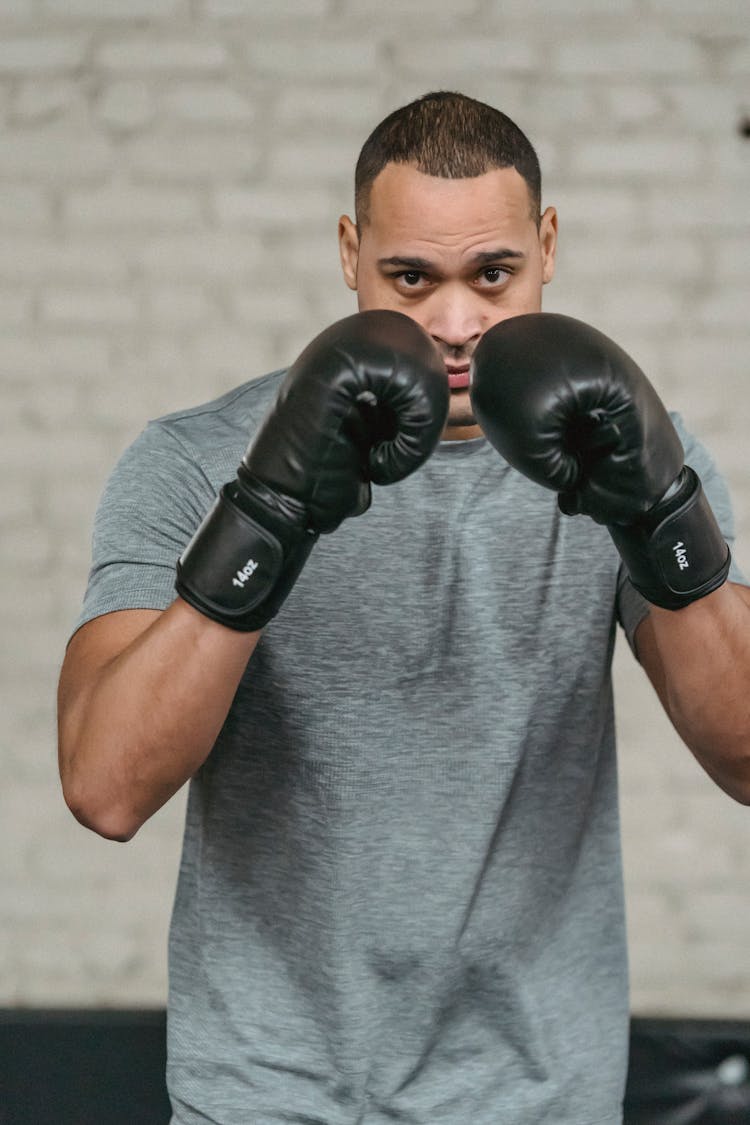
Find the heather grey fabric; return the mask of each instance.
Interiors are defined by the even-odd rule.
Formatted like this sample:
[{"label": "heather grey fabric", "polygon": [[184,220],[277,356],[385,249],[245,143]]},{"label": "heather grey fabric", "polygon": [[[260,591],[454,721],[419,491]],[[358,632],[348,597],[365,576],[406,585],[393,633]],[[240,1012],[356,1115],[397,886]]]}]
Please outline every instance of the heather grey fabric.
[{"label": "heather grey fabric", "polygon": [[[623,576],[608,532],[586,517],[561,517],[554,494],[522,478],[481,440],[442,444],[424,468],[400,484],[375,490],[372,509],[319,541],[295,589],[255,651],[216,746],[191,786],[181,869],[171,929],[168,1080],[176,1124],[263,1125],[280,1122],[373,1125],[394,1121],[427,1125],[616,1125],[620,1122],[628,1037],[628,995],[610,665],[618,615],[630,637],[648,609]],[[235,465],[282,378],[275,372],[205,406],[153,422],[118,463],[96,518],[93,571],[80,621],[123,607],[165,608],[173,598],[174,562]],[[704,451],[676,419],[690,463],[700,475],[727,539],[733,537],[727,489]]]}]

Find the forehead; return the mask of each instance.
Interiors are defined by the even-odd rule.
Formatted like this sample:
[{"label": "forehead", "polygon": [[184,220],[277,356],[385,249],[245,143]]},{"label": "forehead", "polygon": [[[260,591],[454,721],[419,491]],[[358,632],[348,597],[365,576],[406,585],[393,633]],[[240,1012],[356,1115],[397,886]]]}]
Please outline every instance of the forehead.
[{"label": "forehead", "polygon": [[371,191],[368,222],[365,228],[378,242],[412,240],[454,245],[469,240],[515,235],[519,237],[536,226],[531,213],[531,203],[526,183],[514,168],[494,169],[480,176],[462,179],[451,179],[426,175],[411,165],[390,163],[374,179]]}]

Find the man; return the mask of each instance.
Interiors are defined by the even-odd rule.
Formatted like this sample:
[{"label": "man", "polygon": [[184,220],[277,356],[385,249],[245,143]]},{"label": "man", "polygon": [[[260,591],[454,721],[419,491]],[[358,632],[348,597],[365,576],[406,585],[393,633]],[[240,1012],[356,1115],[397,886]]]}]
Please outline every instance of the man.
[{"label": "man", "polygon": [[[169,1086],[176,1123],[413,1122],[464,1125],[613,1125],[620,1120],[627,1051],[628,1009],[610,666],[618,617],[673,721],[705,769],[734,798],[750,803],[747,589],[714,535],[707,581],[675,610],[647,602],[629,582],[615,544],[623,514],[579,505],[595,518],[563,516],[552,492],[515,470],[484,438],[471,405],[470,360],[480,384],[505,387],[503,331],[520,324],[526,343],[544,340],[543,378],[569,350],[599,355],[585,325],[548,347],[540,293],[554,273],[557,216],[541,206],[540,174],[532,145],[505,115],[459,94],[431,94],[387,117],[366,142],[356,168],[356,223],[344,216],[339,227],[343,271],[362,313],[324,332],[290,369],[249,383],[214,403],[152,423],[119,463],[97,514],[93,567],[84,609],[66,657],[60,684],[60,763],[66,799],[81,821],[107,837],[126,839],[187,780],[192,778],[182,861],[170,937]],[[592,407],[583,421],[576,465],[616,474],[608,441],[630,431],[621,411],[613,422]],[[667,476],[681,474],[681,453],[703,483],[725,538],[732,538],[727,492],[705,452],[676,422],[683,445]],[[492,394],[480,396],[498,447],[506,411],[524,430],[522,451],[547,427]],[[606,341],[606,366],[616,384],[635,388],[627,406],[631,419],[650,391]],[[435,380],[435,354],[444,368],[451,402],[442,401]],[[658,412],[661,445],[674,452],[672,423]],[[661,486],[639,503],[650,511],[665,502]],[[367,510],[367,479],[384,482]],[[698,509],[701,527],[713,528],[710,508]],[[437,425],[445,438],[430,457]]]}]

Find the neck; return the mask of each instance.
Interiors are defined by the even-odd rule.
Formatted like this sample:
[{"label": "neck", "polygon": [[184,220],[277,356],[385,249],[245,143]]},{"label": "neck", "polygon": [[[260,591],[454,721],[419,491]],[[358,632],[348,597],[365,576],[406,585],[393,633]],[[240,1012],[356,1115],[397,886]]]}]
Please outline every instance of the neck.
[{"label": "neck", "polygon": [[480,427],[475,423],[473,424],[446,426],[441,436],[441,440],[446,441],[462,441],[476,439],[484,436]]}]

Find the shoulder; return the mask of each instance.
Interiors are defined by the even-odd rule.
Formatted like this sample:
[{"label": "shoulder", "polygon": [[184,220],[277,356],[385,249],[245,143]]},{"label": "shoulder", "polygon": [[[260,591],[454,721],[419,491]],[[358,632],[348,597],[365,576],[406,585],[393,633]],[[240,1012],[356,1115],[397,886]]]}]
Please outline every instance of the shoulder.
[{"label": "shoulder", "polygon": [[215,490],[233,473],[250,439],[274,400],[285,373],[283,369],[249,381],[210,401],[151,420],[125,451],[115,468],[115,475],[171,476],[178,472],[202,477],[211,489]]},{"label": "shoulder", "polygon": [[149,422],[146,430],[154,440],[175,441],[198,452],[225,444],[235,445],[239,439],[246,445],[249,437],[260,422],[277,395],[285,370],[281,369],[251,380],[210,401],[160,417]]}]

